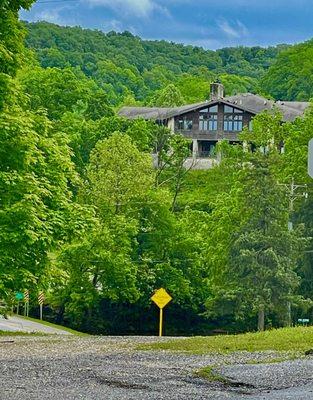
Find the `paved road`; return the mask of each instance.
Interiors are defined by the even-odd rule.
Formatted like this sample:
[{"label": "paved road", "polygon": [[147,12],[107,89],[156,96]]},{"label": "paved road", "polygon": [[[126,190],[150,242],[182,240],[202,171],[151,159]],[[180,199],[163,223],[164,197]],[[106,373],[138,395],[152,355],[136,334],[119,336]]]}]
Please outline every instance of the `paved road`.
[{"label": "paved road", "polygon": [[[295,360],[276,364],[258,365],[245,364],[252,356],[248,353],[240,353],[230,356],[199,356],[161,352],[147,352],[135,350],[138,343],[160,340],[155,338],[113,338],[99,337],[55,336],[51,337],[31,337],[0,338],[0,400],[43,400],[74,400],[78,399],[89,400],[245,400],[312,400],[313,396],[313,359]],[[210,382],[195,376],[194,371],[204,366],[220,364],[216,369],[224,375],[233,384],[223,384],[219,382]],[[225,366],[226,361],[234,364]]]},{"label": "paved road", "polygon": [[21,332],[38,332],[48,334],[60,334],[71,335],[70,333],[61,329],[63,328],[58,329],[51,327],[25,319],[14,316],[15,317],[9,317],[9,319],[0,318],[0,331],[16,332],[20,331]]}]

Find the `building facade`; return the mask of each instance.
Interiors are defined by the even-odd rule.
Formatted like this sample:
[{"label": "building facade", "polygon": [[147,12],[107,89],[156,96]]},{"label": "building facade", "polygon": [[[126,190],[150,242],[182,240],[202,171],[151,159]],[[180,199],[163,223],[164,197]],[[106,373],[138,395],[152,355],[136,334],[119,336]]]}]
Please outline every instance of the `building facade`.
[{"label": "building facade", "polygon": [[224,97],[224,87],[219,83],[212,83],[211,87],[210,100],[200,103],[171,108],[129,107],[124,107],[119,111],[119,115],[130,119],[141,118],[154,121],[160,124],[166,125],[172,132],[180,134],[192,140],[192,155],[194,159],[214,159],[216,144],[222,140],[227,140],[233,144],[240,143],[239,135],[245,127],[251,130],[254,116],[266,110],[271,111],[278,109],[281,113],[283,122],[290,121],[294,121],[297,117],[301,117],[310,103],[306,102],[289,102],[279,101],[275,102],[264,98],[260,96],[249,93],[226,97]]}]

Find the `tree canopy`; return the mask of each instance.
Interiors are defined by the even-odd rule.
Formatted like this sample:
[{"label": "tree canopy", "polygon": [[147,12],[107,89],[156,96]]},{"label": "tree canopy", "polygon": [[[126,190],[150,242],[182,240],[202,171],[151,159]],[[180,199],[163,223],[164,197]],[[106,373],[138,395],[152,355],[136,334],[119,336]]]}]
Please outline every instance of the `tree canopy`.
[{"label": "tree canopy", "polygon": [[[286,325],[304,315],[312,316],[313,277],[312,239],[313,235],[312,188],[307,172],[307,143],[312,136],[313,114],[310,107],[303,118],[282,125],[280,113],[263,113],[254,118],[252,130],[244,130],[237,145],[222,141],[218,145],[219,162],[208,171],[195,171],[184,166],[190,154],[190,140],[150,121],[119,118],[114,111],[124,103],[168,107],[205,100],[209,93],[210,83],[218,77],[230,95],[242,91],[267,92],[274,97],[284,96],[288,99],[309,99],[311,95],[310,42],[295,46],[229,48],[213,51],[161,41],[145,41],[129,33],[101,32],[41,23],[21,25],[18,20],[18,9],[31,6],[31,1],[1,2],[0,30],[0,299],[13,304],[15,292],[29,289],[33,300],[39,290],[46,290],[46,312],[50,319],[93,333],[109,334],[152,333],[155,329],[155,309],[149,300],[154,290],[164,286],[174,298],[167,310],[168,333],[206,334],[217,328],[236,331]],[[290,207],[290,184],[296,181],[306,194],[297,196]],[[27,50],[23,44],[23,29],[27,30]],[[30,312],[35,316],[38,308],[33,306]]]}]

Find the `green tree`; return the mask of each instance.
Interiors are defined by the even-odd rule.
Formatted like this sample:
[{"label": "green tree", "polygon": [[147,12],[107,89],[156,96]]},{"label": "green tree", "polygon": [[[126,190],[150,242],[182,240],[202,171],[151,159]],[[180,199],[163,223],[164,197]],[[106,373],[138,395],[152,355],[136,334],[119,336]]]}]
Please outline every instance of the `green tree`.
[{"label": "green tree", "polygon": [[[255,118],[252,132],[245,132],[241,139],[250,141],[257,150],[253,152],[238,148],[224,154],[224,163],[228,163],[238,170],[236,186],[236,191],[229,197],[222,195],[223,209],[212,212],[212,216],[223,214],[218,226],[213,228],[214,238],[213,245],[219,241],[219,249],[225,252],[220,259],[215,257],[210,261],[212,265],[212,297],[207,302],[207,306],[211,311],[218,308],[223,313],[236,315],[238,319],[243,320],[254,313],[258,313],[258,328],[263,331],[265,324],[265,316],[270,312],[283,315],[279,322],[286,323],[286,311],[288,303],[296,300],[297,290],[300,280],[297,270],[297,264],[303,248],[303,242],[299,231],[289,232],[287,227],[289,218],[287,197],[283,189],[278,183],[278,172],[282,169],[283,159],[278,150],[282,137],[289,126],[281,127],[278,114],[272,115],[264,113]],[[223,228],[223,221],[227,214],[227,225]]]},{"label": "green tree", "polygon": [[313,56],[313,40],[308,41],[291,47],[280,53],[276,60],[262,80],[262,85],[276,100],[304,101],[308,101],[312,98],[313,92],[312,88]]},{"label": "green tree", "polygon": [[58,241],[65,237],[66,227],[70,225],[71,193],[68,187],[77,180],[70,157],[70,150],[64,136],[60,135],[51,136],[51,125],[44,115],[28,113],[17,106],[0,114],[0,136],[2,144],[0,154],[0,186],[1,202],[0,211],[1,245],[0,268],[4,285],[8,289],[20,289],[28,285],[36,285],[48,262],[48,253]]},{"label": "green tree", "polygon": [[140,202],[147,192],[152,189],[153,179],[153,169],[151,156],[140,152],[132,142],[129,136],[116,132],[109,138],[98,142],[90,158],[90,164],[88,170],[88,186],[87,190],[93,204],[97,206],[103,218],[108,214],[114,213],[118,214],[138,208]]},{"label": "green tree", "polygon": [[150,106],[161,107],[173,107],[182,105],[186,102],[185,101],[181,94],[179,90],[174,84],[169,85],[163,89],[155,93],[149,104]]},{"label": "green tree", "polygon": [[[301,223],[304,227],[303,237],[307,238],[307,246],[299,263],[297,271],[302,278],[299,293],[308,299],[313,299],[313,288],[312,284],[313,268],[313,242],[311,238],[313,237],[313,217],[312,213],[313,207],[312,180],[308,175],[307,171],[308,143],[312,136],[313,117],[311,106],[304,118],[298,119],[291,125],[285,135],[284,144],[283,167],[279,172],[280,180],[287,185],[291,184],[292,180],[297,184],[303,186],[297,190],[297,198],[294,202],[294,210],[290,218],[296,228]],[[300,306],[298,310],[300,316],[309,311]],[[310,313],[312,316],[312,307]]]},{"label": "green tree", "polygon": [[288,208],[285,194],[277,183],[276,176],[271,172],[271,168],[275,161],[276,155],[264,155],[257,153],[250,160],[250,164],[244,174],[243,205],[249,213],[249,219],[239,232],[234,236],[234,240],[230,254],[230,268],[229,275],[236,277],[237,285],[241,292],[243,306],[249,304],[258,312],[258,330],[264,330],[265,324],[265,312],[283,310],[291,300],[299,283],[299,278],[296,273],[297,261],[299,254],[300,243],[296,233],[288,232]]},{"label": "green tree", "polygon": [[113,115],[113,110],[109,107],[107,97],[104,91],[98,87],[96,83],[92,80],[87,78],[81,71],[70,68],[58,69],[60,68],[49,68],[45,69],[38,67],[28,69],[24,69],[19,75],[19,79],[25,91],[30,97],[30,106],[32,110],[36,111],[42,108],[46,109],[50,119],[56,120],[61,119],[62,115],[66,112],[74,111],[83,115],[88,119],[95,120],[105,116],[109,116]]},{"label": "green tree", "polygon": [[114,302],[133,302],[138,299],[139,293],[136,286],[137,282],[137,266],[132,263],[131,256],[133,252],[133,248],[136,244],[135,239],[137,228],[135,220],[127,220],[121,215],[104,224],[98,220],[94,220],[94,226],[85,232],[80,239],[64,246],[58,257],[58,268],[66,273],[65,279],[57,284],[54,295],[57,299],[57,305],[62,313],[62,317],[69,321],[75,327],[92,332],[98,332],[101,328],[105,331],[103,316],[100,315],[100,302],[105,299]]},{"label": "green tree", "polygon": [[68,272],[64,283],[56,288],[60,308],[64,317],[69,319],[74,324],[90,331],[91,327],[104,330],[105,318],[99,314],[101,301],[122,302],[132,303],[138,299],[140,294],[138,287],[137,277],[138,263],[132,262],[136,256],[137,242],[136,238],[139,230],[139,222],[138,218],[141,208],[148,200],[148,196],[152,189],[154,179],[151,156],[140,152],[127,134],[116,132],[107,138],[99,141],[92,152],[87,172],[88,183],[82,189],[81,199],[85,199],[95,207],[97,218],[93,227],[86,231],[78,240],[63,247],[59,257],[59,267]]},{"label": "green tree", "polygon": [[156,185],[161,186],[165,184],[170,187],[173,195],[172,206],[172,211],[174,211],[177,205],[178,197],[186,180],[188,174],[194,166],[194,162],[192,160],[189,166],[186,165],[186,160],[191,157],[190,145],[190,141],[180,135],[176,135],[168,134],[167,130],[164,130],[165,136],[163,145],[157,154],[158,162],[158,168],[156,174]]},{"label": "green tree", "polygon": [[1,1],[0,6],[0,110],[4,107],[4,102],[9,100],[12,101],[13,90],[13,86],[11,78],[15,76],[24,59],[24,47],[23,43],[24,35],[24,30],[18,19],[18,13],[21,8],[28,9],[34,1],[32,0],[14,0],[12,1]]},{"label": "green tree", "polygon": [[176,85],[180,92],[185,102],[189,104],[200,102],[210,99],[210,84],[213,79],[212,77],[210,80],[204,77],[196,76],[189,74],[182,74],[178,79]]}]

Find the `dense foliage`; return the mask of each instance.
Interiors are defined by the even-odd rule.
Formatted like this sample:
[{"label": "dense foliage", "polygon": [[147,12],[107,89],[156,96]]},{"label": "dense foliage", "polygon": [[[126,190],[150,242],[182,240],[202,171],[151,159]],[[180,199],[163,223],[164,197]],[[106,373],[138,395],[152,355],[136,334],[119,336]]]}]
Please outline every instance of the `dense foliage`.
[{"label": "dense foliage", "polygon": [[62,27],[44,22],[27,25],[28,34],[26,42],[30,48],[35,49],[41,66],[45,68],[52,67],[64,68],[68,67],[79,68],[87,76],[93,79],[99,85],[105,89],[110,101],[113,105],[126,104],[131,105],[137,102],[148,104],[155,103],[156,92],[162,90],[166,85],[175,84],[187,103],[202,101],[208,98],[210,82],[218,76],[224,85],[229,95],[239,92],[258,91],[258,81],[264,75],[284,46],[271,47],[266,49],[260,47],[244,48],[227,48],[215,51],[205,50],[199,47],[181,45],[164,41],[144,41],[128,32],[121,33],[111,32],[105,34],[99,31],[85,30],[78,27]]},{"label": "dense foliage", "polygon": [[313,93],[313,82],[312,78],[313,74],[313,40],[308,41],[294,46],[280,54],[274,64],[270,68],[262,83],[264,87],[275,99],[288,100],[309,101],[312,97]]},{"label": "dense foliage", "polygon": [[[223,49],[215,52],[171,43],[144,41],[128,33],[104,33],[73,28],[64,28],[46,23],[28,24],[27,44],[36,54],[22,46],[23,30],[17,19],[19,7],[27,7],[31,2],[5,2],[1,7],[0,41],[0,93],[4,93],[0,107],[0,274],[0,297],[10,303],[16,291],[30,289],[32,313],[36,315],[35,297],[39,290],[44,290],[47,296],[45,315],[52,319],[89,332],[106,333],[153,333],[156,326],[156,310],[149,299],[156,288],[165,287],[173,297],[173,301],[166,311],[166,327],[170,333],[207,333],[217,327],[235,331],[284,325],[312,312],[313,289],[312,284],[312,188],[307,186],[308,198],[298,197],[291,213],[287,189],[293,178],[299,184],[310,183],[306,173],[307,147],[313,127],[313,111],[309,110],[304,118],[282,125],[280,114],[262,114],[255,118],[252,132],[244,132],[242,137],[255,151],[225,143],[220,144],[221,164],[208,171],[185,170],[184,162],[189,153],[189,141],[178,135],[173,135],[165,128],[143,120],[128,121],[115,115],[114,107],[122,103],[170,106],[202,100],[207,97],[210,82],[217,74],[229,92],[257,90],[259,78],[266,80],[275,69],[275,58],[285,47]],[[153,167],[151,152],[156,154],[157,169]],[[281,141],[285,141],[285,154],[280,154]],[[288,49],[279,56],[277,63],[292,50]],[[294,230],[288,230],[288,223],[292,218]]]}]

